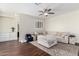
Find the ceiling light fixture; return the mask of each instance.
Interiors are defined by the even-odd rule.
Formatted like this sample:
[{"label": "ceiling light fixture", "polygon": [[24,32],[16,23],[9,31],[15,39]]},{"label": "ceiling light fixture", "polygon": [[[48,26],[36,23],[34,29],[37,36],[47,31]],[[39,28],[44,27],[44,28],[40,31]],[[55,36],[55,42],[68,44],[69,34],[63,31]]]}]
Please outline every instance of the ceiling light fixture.
[{"label": "ceiling light fixture", "polygon": [[41,13],[38,15],[50,16],[48,15],[55,14],[52,10],[52,9],[49,8],[47,9],[42,10],[38,11]]},{"label": "ceiling light fixture", "polygon": [[44,13],[45,16],[48,16],[48,13]]},{"label": "ceiling light fixture", "polygon": [[35,5],[40,5],[42,3],[35,3]]}]

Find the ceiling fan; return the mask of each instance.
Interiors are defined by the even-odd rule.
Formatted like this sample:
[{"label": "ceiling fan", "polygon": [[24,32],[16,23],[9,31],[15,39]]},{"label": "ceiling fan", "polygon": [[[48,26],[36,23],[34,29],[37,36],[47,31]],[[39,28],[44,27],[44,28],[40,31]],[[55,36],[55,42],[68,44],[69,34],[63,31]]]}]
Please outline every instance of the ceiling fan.
[{"label": "ceiling fan", "polygon": [[52,13],[52,9],[46,9],[38,11],[41,13],[39,15],[49,16],[47,15],[51,14],[55,14],[53,11]]}]

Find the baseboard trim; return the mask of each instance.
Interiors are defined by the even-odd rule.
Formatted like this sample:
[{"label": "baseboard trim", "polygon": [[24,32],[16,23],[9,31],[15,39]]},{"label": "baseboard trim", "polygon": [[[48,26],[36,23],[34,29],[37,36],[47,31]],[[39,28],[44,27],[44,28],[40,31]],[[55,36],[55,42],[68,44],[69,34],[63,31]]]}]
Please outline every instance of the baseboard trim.
[{"label": "baseboard trim", "polygon": [[4,42],[11,41],[17,40],[18,39],[14,39],[12,40],[1,40],[0,42]]},{"label": "baseboard trim", "polygon": [[7,42],[14,41],[18,41],[16,40],[8,40],[6,41],[1,41],[0,43]]},{"label": "baseboard trim", "polygon": [[27,41],[25,40],[19,40],[19,42],[23,43]]}]

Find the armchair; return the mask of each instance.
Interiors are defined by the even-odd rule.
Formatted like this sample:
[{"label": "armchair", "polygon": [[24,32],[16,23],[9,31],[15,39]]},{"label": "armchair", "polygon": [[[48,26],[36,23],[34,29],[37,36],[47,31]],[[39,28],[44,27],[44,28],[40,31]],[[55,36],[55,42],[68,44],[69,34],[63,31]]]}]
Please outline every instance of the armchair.
[{"label": "armchair", "polygon": [[27,41],[26,40],[27,43],[34,40],[33,39],[33,38],[31,34],[26,34],[25,38]]}]

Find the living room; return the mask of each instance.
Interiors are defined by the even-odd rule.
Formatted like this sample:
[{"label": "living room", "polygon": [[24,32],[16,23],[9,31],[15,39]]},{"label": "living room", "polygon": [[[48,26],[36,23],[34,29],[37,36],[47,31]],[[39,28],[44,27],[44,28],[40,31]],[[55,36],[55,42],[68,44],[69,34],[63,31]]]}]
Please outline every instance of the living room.
[{"label": "living room", "polygon": [[[79,17],[78,14],[79,16],[79,3],[0,3],[0,28],[1,26],[0,33],[0,42],[1,46],[0,55],[13,55],[11,56],[15,55],[32,56],[39,55],[37,56],[43,55],[41,56],[45,55],[50,56],[48,55],[55,56],[78,56],[79,54],[79,36],[78,29],[79,31],[78,25],[79,25],[78,21]],[[31,41],[27,38],[26,40],[26,35],[29,34],[33,36],[33,37]],[[30,53],[27,52],[32,50],[30,49],[32,49],[34,50]],[[17,33],[19,32],[19,37],[17,37],[18,34]],[[8,47],[9,49],[5,48]],[[29,41],[28,42],[28,43],[25,42]],[[12,49],[14,50],[10,50],[10,49]],[[13,52],[11,53],[10,51],[11,51]],[[14,47],[9,47],[12,46]],[[19,42],[16,42],[17,41]],[[26,48],[23,48],[24,47]],[[3,53],[4,52],[6,53]]]}]

